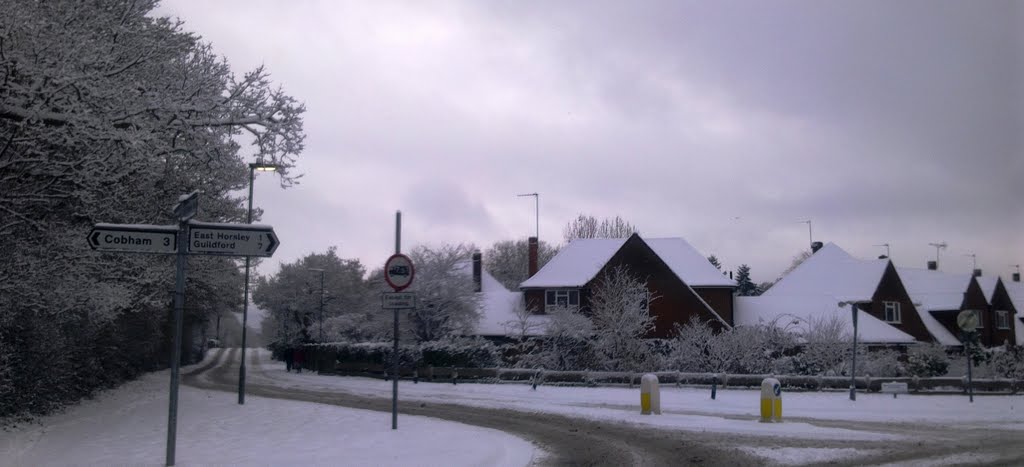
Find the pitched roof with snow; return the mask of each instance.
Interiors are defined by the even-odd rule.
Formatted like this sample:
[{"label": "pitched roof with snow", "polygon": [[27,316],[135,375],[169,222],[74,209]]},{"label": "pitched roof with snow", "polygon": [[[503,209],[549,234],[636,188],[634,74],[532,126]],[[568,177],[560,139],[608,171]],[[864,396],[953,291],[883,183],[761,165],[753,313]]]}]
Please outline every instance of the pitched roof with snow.
[{"label": "pitched roof with snow", "polygon": [[985,296],[987,301],[988,301],[990,305],[994,297],[996,288],[999,281],[999,277],[989,276],[975,277]]},{"label": "pitched roof with snow", "polygon": [[937,341],[944,345],[961,345],[961,341],[944,326],[938,322],[931,312],[940,311],[959,310],[963,302],[965,294],[973,277],[969,274],[956,274],[924,269],[899,267],[897,271],[920,317],[928,330]]},{"label": "pitched roof with snow", "polygon": [[[805,295],[736,297],[735,301],[734,320],[737,326],[772,325],[802,333],[807,331],[808,327],[823,320],[836,319],[841,321],[846,332],[852,335],[853,329],[852,314],[849,308],[840,307],[838,298],[825,294]],[[862,310],[858,310],[857,336],[859,341],[866,343],[893,344],[915,342],[915,338]]]},{"label": "pitched roof with snow", "polygon": [[[482,296],[479,305],[480,319],[477,325],[475,334],[483,336],[518,336],[521,332],[523,325],[519,322],[523,319],[516,314],[522,303],[522,293],[510,291],[488,272],[481,269],[481,292]],[[546,326],[549,318],[543,315],[528,315],[524,326],[528,329],[527,335],[541,335]],[[472,262],[467,260],[458,262],[455,266],[460,274],[467,276],[468,280],[472,280]]]},{"label": "pitched roof with snow", "polygon": [[[591,281],[625,243],[627,239],[576,239],[565,247],[540,270],[532,277],[522,283],[520,288],[575,287],[581,287]],[[662,238],[642,239],[683,282],[692,287],[736,287],[735,281],[726,277],[683,238]]]},{"label": "pitched roof with snow", "polygon": [[783,277],[762,295],[767,296],[802,295],[828,295],[841,300],[869,300],[873,297],[890,260],[863,260],[855,258],[838,246],[830,242],[808,258],[795,269]]},{"label": "pitched roof with snow", "polygon": [[962,304],[972,278],[971,274],[957,274],[917,268],[898,267],[897,272],[913,302],[923,304],[917,309],[930,311],[951,310],[958,310]]}]

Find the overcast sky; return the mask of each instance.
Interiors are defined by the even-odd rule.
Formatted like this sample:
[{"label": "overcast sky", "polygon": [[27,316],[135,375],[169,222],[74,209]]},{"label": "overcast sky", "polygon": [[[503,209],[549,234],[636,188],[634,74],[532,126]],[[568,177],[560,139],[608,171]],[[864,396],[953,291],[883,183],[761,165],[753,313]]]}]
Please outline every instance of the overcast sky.
[{"label": "overcast sky", "polygon": [[234,1],[166,0],[158,12],[179,17],[229,61],[238,74],[264,63],[285,91],[305,103],[306,150],[297,162],[302,184],[283,191],[271,175],[257,175],[254,200],[283,241],[275,256],[260,267],[261,274],[332,245],[374,269],[394,251],[394,211],[403,211],[403,250],[420,243],[471,242],[484,249],[497,241],[527,237],[535,231],[534,199],[515,195],[539,192],[540,239],[560,245],[564,226],[578,213],[626,218],[647,237],[682,236],[705,255],[716,254],[729,270],[747,262],[756,281],[774,280],[809,243],[808,218],[816,241],[833,241],[857,257],[870,258],[884,253],[887,242],[897,266],[923,267],[937,252],[929,243],[947,242],[939,267],[947,272],[969,272],[974,254],[987,275],[1008,275],[1024,257],[1024,3],[1009,1],[774,1],[766,2],[606,1]]}]

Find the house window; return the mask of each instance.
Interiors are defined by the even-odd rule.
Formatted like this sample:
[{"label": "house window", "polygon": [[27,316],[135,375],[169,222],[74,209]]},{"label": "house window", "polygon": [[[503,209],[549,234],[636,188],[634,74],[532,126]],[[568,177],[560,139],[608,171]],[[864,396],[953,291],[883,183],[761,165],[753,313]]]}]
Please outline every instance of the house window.
[{"label": "house window", "polygon": [[884,317],[886,322],[893,323],[901,323],[901,311],[899,302],[886,301],[884,304]]},{"label": "house window", "polygon": [[974,310],[974,312],[977,318],[977,322],[976,329],[981,329],[984,327],[983,316],[981,311],[979,310]]},{"label": "house window", "polygon": [[1009,329],[1010,325],[1009,312],[1005,310],[997,310],[996,315],[997,327],[1000,329]]},{"label": "house window", "polygon": [[545,303],[547,308],[553,308],[557,307],[566,308],[575,308],[579,306],[579,291],[576,289],[563,289],[561,290],[547,290]]}]

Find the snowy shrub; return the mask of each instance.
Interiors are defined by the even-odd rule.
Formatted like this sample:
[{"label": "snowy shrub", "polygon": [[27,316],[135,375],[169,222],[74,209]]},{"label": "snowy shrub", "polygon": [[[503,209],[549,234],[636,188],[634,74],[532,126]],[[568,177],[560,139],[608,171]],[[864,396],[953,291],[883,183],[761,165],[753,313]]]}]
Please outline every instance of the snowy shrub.
[{"label": "snowy shrub", "polygon": [[771,323],[764,325],[735,327],[716,334],[709,324],[694,317],[685,326],[677,326],[677,333],[673,343],[671,360],[681,371],[704,372],[719,372],[739,374],[763,374],[775,372],[778,366],[776,362],[794,346],[795,340],[794,336]]},{"label": "snowy shrub", "polygon": [[449,341],[434,341],[422,343],[420,349],[423,365],[445,367],[489,368],[497,366],[500,361],[498,349],[494,344],[481,338],[459,338]]},{"label": "snowy shrub", "polygon": [[[857,375],[868,375],[876,377],[900,377],[907,375],[907,368],[905,364],[900,361],[902,355],[898,350],[892,349],[877,349],[858,354]],[[859,363],[863,360],[863,364]]]},{"label": "snowy shrub", "polygon": [[934,377],[946,375],[950,365],[950,359],[943,345],[935,343],[930,343],[913,346],[908,350],[907,357],[907,371],[910,375],[920,377]]},{"label": "snowy shrub", "polygon": [[802,335],[804,342],[799,353],[792,358],[794,373],[802,375],[814,375],[831,376],[842,375],[847,371],[846,364],[850,357],[851,337],[845,330],[843,321],[834,315],[810,320]]},{"label": "snowy shrub", "polygon": [[676,335],[673,340],[670,360],[679,371],[690,372],[709,372],[714,371],[714,365],[711,360],[710,351],[714,337],[714,332],[707,323],[694,316],[684,325],[676,325]]},{"label": "snowy shrub", "polygon": [[1024,347],[1016,346],[1003,351],[994,353],[991,363],[992,369],[996,375],[1005,378],[1024,380]]},{"label": "snowy shrub", "polygon": [[593,325],[591,320],[574,309],[568,308],[549,308],[548,312],[550,319],[546,328],[545,337],[535,339],[536,345],[532,347],[531,352],[522,356],[516,365],[521,368],[544,368],[550,370],[575,370],[590,369],[599,367],[592,343]]}]

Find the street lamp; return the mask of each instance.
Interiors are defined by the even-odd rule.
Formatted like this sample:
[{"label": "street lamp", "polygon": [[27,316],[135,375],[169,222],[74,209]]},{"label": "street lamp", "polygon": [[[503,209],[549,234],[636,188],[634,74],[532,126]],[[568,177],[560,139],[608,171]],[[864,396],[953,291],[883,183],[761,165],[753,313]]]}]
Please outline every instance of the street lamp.
[{"label": "street lamp", "polygon": [[[250,257],[246,255],[245,260],[243,311],[241,361],[239,371],[238,400],[239,405],[244,404],[246,367],[245,356],[247,341],[247,318],[249,287]],[[259,162],[254,163],[249,163],[249,186],[248,201],[247,224],[252,224],[253,193],[254,175],[255,171],[275,171],[278,167],[272,164],[266,164]]]},{"label": "street lamp", "polygon": [[857,336],[858,314],[858,305],[865,304],[870,304],[871,300],[851,300],[847,301],[841,301],[838,303],[839,307],[851,306],[853,325],[853,337],[852,358],[851,373],[850,392],[849,396],[851,401],[856,401],[855,382],[856,359],[857,349]]},{"label": "street lamp", "polygon": [[325,270],[318,268],[309,268],[308,271],[319,272],[320,274],[320,293],[319,316],[319,342],[322,343],[323,341],[323,318],[324,296],[324,278]]},{"label": "street lamp", "polygon": [[539,193],[535,193],[519,194],[516,196],[520,197],[526,197],[530,196],[535,197],[535,205],[536,227],[536,231],[535,235],[539,243]]}]

